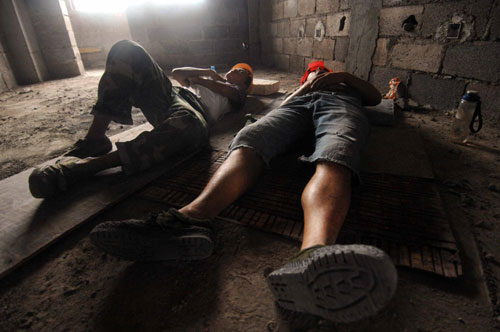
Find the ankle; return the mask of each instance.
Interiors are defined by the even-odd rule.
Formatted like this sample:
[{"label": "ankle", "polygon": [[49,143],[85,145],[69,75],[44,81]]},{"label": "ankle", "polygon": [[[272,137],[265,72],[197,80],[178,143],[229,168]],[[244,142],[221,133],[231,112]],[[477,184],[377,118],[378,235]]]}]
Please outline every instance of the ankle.
[{"label": "ankle", "polygon": [[186,216],[195,219],[213,219],[214,217],[195,208],[193,208],[189,206],[185,206],[185,207],[177,210]]}]

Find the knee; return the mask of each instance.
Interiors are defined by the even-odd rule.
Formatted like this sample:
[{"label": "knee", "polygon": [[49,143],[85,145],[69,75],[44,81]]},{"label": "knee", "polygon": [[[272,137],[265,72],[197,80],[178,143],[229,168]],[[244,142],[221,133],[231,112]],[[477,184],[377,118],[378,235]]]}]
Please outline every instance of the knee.
[{"label": "knee", "polygon": [[228,158],[236,161],[243,166],[248,168],[262,170],[265,164],[263,159],[257,151],[252,148],[248,147],[239,147],[234,150],[230,152],[230,154]]},{"label": "knee", "polygon": [[342,180],[342,182],[350,182],[352,175],[352,170],[349,168],[341,164],[329,161],[322,161],[317,163],[316,168],[316,175],[329,179],[337,181]]},{"label": "knee", "polygon": [[113,58],[120,57],[126,54],[129,54],[139,46],[140,48],[140,45],[135,42],[128,40],[122,40],[120,41],[115,43],[111,48],[108,54],[108,59]]}]

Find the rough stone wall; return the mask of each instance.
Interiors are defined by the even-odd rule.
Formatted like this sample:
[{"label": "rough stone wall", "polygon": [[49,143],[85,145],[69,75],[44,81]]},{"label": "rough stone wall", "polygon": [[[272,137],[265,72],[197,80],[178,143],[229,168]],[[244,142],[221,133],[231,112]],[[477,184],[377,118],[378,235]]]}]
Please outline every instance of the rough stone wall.
[{"label": "rough stone wall", "polygon": [[64,0],[24,0],[28,8],[32,23],[36,31],[36,35],[46,66],[51,78],[55,79],[76,76],[80,75],[84,73],[83,65],[72,28],[71,22],[69,16]]},{"label": "rough stone wall", "polygon": [[72,7],[70,1],[66,0],[69,14],[74,33],[83,63],[86,69],[93,68],[101,68],[105,66],[106,57],[113,44],[124,39],[132,39],[127,18],[125,14],[107,14],[87,13],[75,11]]},{"label": "rough stone wall", "polygon": [[269,0],[260,2],[260,8],[261,24],[260,28],[261,48],[261,58],[263,63],[285,70],[298,73],[303,73],[308,63],[313,60],[324,60],[326,65],[335,70],[345,70],[347,54],[349,46],[349,32],[351,24],[351,14],[348,1],[340,0]]},{"label": "rough stone wall", "polygon": [[[498,121],[500,113],[500,89],[498,85],[500,77],[500,1],[482,0],[468,1],[390,0],[384,0],[379,19],[379,33],[376,50],[372,57],[373,64],[370,80],[384,94],[389,88],[390,78],[398,76],[407,86],[407,96],[409,100],[409,106],[442,110],[452,109],[457,106],[461,96],[466,90],[478,90],[483,100],[483,113],[486,120]],[[405,31],[401,23],[413,14],[418,23],[413,31]],[[458,38],[450,38],[449,34],[455,31],[456,26],[460,31]]]},{"label": "rough stone wall", "polygon": [[249,58],[249,49],[242,46],[244,42],[248,46],[249,38],[248,6],[246,0],[210,0],[202,4],[170,7],[155,6],[147,3],[139,6],[131,7],[126,11],[133,40],[143,45],[162,67],[169,68],[180,66],[208,66],[213,65],[217,68],[225,67],[238,62],[247,62]]}]

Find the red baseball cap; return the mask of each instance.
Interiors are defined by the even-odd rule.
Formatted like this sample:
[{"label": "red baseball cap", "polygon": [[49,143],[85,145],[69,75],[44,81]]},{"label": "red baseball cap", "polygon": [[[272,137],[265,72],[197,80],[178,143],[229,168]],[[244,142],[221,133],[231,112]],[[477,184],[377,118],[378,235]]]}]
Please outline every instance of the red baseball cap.
[{"label": "red baseball cap", "polygon": [[310,73],[315,71],[319,68],[326,71],[330,72],[334,72],[333,71],[324,65],[324,61],[312,61],[308,66],[308,68],[305,73],[301,79],[300,83],[301,85],[304,84],[308,77]]}]

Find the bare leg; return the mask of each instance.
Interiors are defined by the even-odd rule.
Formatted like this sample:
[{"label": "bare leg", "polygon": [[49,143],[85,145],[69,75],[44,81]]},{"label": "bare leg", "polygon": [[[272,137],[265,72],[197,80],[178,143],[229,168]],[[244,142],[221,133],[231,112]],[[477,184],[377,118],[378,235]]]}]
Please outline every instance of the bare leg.
[{"label": "bare leg", "polygon": [[222,210],[233,202],[256,182],[264,167],[264,163],[260,156],[253,150],[249,148],[240,148],[233,151],[225,162],[221,166],[212,177],[200,195],[192,202],[179,211],[191,217],[198,218],[213,218],[219,214]]},{"label": "bare leg", "polygon": [[351,189],[351,171],[346,167],[330,162],[321,162],[317,164],[315,173],[306,186],[302,194],[301,200],[304,213],[304,232],[303,236],[302,249],[321,244],[325,245],[334,244],[347,214],[350,203]]},{"label": "bare leg", "polygon": [[104,116],[96,115],[95,115],[92,123],[88,130],[87,134],[84,138],[91,140],[100,139],[104,137],[106,137],[106,131],[110,122],[111,122],[110,118]]}]

